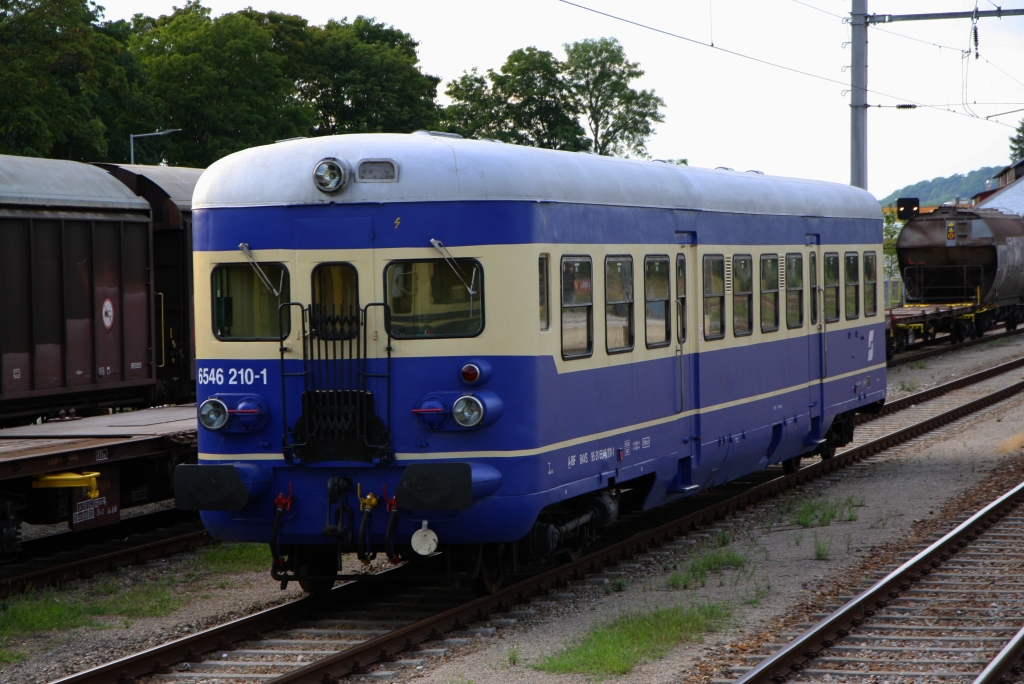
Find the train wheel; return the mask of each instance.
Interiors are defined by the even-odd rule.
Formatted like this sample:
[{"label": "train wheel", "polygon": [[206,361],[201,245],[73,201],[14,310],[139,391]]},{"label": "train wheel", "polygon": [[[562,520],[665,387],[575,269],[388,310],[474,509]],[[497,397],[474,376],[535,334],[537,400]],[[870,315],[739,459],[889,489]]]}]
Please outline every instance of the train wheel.
[{"label": "train wheel", "polygon": [[790,459],[782,461],[782,463],[784,474],[788,475],[796,473],[800,468],[801,460],[801,456],[797,456]]},{"label": "train wheel", "polygon": [[500,589],[504,579],[502,561],[504,544],[484,544],[481,549],[482,554],[478,584],[481,590],[487,594],[496,594]]},{"label": "train wheel", "polygon": [[[338,553],[335,545],[297,545],[295,549],[296,558],[294,567],[297,575],[334,576],[338,571]],[[299,585],[304,591],[311,594],[323,594],[328,592],[334,587],[335,579],[311,579],[305,580],[299,579]]]}]

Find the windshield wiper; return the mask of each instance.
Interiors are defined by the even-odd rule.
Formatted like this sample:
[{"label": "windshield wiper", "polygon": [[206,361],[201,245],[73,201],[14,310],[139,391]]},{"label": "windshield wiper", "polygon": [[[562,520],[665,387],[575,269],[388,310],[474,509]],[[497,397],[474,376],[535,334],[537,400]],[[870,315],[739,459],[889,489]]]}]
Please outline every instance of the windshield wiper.
[{"label": "windshield wiper", "polygon": [[280,283],[277,290],[274,288],[271,282],[254,258],[247,243],[241,242],[238,247],[239,251],[245,256],[256,273],[263,285],[276,297],[280,298],[280,294],[283,289],[284,269],[282,269]]},{"label": "windshield wiper", "polygon": [[471,297],[478,293],[472,288],[475,283],[476,273],[476,268],[473,269],[473,273],[469,283],[467,283],[465,277],[454,258],[440,240],[431,238],[430,243],[442,256],[446,262],[464,286]]}]

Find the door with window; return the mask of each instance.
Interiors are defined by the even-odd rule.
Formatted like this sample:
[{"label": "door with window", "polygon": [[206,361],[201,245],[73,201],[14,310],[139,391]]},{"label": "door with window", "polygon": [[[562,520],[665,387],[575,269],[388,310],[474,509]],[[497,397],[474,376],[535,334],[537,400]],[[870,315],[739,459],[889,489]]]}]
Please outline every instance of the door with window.
[{"label": "door with window", "polygon": [[[698,402],[696,380],[698,327],[698,318],[701,298],[694,293],[698,293],[700,267],[696,254],[696,245],[684,245],[674,257],[673,270],[674,324],[673,341],[676,350],[678,382],[677,412],[681,414],[679,428],[681,437],[680,454],[687,470],[691,469],[690,458],[694,453],[694,443],[699,430],[697,424],[698,418],[695,412]],[[681,473],[681,481],[684,486],[694,484]]]},{"label": "door with window", "polygon": [[809,382],[808,389],[808,406],[813,428],[821,420],[822,412],[825,369],[825,334],[822,254],[820,246],[820,234],[809,234],[806,241],[807,245],[804,251],[807,270],[805,285],[807,308],[808,333],[807,337]]}]

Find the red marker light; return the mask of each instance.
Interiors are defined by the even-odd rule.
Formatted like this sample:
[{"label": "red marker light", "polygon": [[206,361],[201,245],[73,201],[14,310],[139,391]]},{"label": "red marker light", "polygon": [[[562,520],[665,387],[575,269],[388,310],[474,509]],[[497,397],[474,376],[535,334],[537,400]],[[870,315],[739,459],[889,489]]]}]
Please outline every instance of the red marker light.
[{"label": "red marker light", "polygon": [[479,380],[481,373],[480,368],[476,365],[471,363],[465,365],[461,370],[461,379],[468,384],[472,384]]}]

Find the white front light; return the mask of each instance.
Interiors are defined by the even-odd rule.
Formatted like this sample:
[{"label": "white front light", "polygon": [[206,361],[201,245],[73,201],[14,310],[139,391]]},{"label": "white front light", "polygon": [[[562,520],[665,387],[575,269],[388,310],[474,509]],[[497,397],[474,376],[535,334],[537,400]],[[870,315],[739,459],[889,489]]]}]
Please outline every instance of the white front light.
[{"label": "white front light", "polygon": [[348,183],[350,176],[346,165],[340,160],[333,158],[325,158],[316,165],[313,175],[316,187],[321,191],[327,193],[334,193],[343,189]]},{"label": "white front light", "polygon": [[207,430],[216,431],[222,429],[227,424],[229,417],[229,412],[227,407],[221,399],[211,398],[204,401],[199,408],[199,421]]},{"label": "white front light", "polygon": [[455,403],[452,412],[454,420],[462,427],[473,427],[477,425],[481,422],[484,415],[484,408],[481,402],[477,398],[467,395],[459,398]]}]

